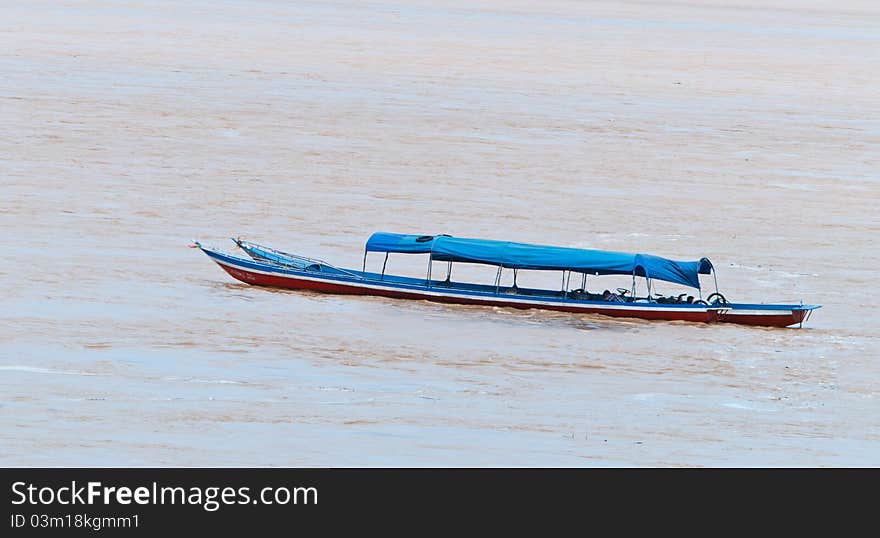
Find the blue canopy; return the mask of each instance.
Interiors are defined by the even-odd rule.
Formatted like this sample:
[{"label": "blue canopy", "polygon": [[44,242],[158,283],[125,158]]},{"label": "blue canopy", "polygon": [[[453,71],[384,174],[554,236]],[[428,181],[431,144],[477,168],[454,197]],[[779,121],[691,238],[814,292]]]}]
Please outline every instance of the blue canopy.
[{"label": "blue canopy", "polygon": [[376,232],[368,239],[365,249],[368,252],[418,253],[427,253],[431,252],[434,236],[422,235],[424,236],[380,232]]},{"label": "blue canopy", "polygon": [[707,258],[689,262],[675,261],[651,255],[548,246],[480,239],[457,238],[446,236],[422,236],[380,233],[376,233],[367,241],[367,251],[416,253],[430,253],[432,259],[440,261],[479,263],[517,269],[548,270],[564,270],[601,275],[618,274],[634,275],[676,283],[696,288],[700,287],[698,274],[711,274],[712,264]]}]

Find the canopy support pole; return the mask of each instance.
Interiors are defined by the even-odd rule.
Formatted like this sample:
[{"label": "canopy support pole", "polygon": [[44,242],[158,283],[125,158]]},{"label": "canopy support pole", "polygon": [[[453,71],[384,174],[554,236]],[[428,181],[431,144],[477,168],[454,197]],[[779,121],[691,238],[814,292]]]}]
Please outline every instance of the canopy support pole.
[{"label": "canopy support pole", "polygon": [[586,279],[587,277],[586,273],[583,273],[582,276],[582,284],[581,288],[585,293],[586,291]]},{"label": "canopy support pole", "polygon": [[362,273],[363,272],[365,272],[366,263],[368,251],[366,249],[364,252],[363,263]]},{"label": "canopy support pole", "polygon": [[500,265],[498,268],[495,281],[496,290],[496,294],[498,294],[500,290],[500,282],[501,278],[502,268]]},{"label": "canopy support pole", "polygon": [[518,270],[514,268],[513,273],[513,289],[517,289],[517,274]]},{"label": "canopy support pole", "polygon": [[632,277],[632,289],[631,294],[632,292],[632,297],[635,297],[636,284],[635,277],[636,279],[635,271],[634,269]]},{"label": "canopy support pole", "polygon": [[717,272],[712,267],[712,272],[714,280],[715,286],[715,292],[718,293],[719,293],[717,280]]},{"label": "canopy support pole", "polygon": [[384,280],[384,276],[387,263],[389,254],[390,253],[386,252],[382,268],[381,277],[380,275],[380,280]]},{"label": "canopy support pole", "polygon": [[[562,272],[561,294],[561,295],[564,301],[565,298],[566,292],[566,272],[564,269]],[[570,276],[570,272],[569,270],[569,274]]]},{"label": "canopy support pole", "polygon": [[427,272],[427,281],[426,286],[430,288],[433,259],[432,257],[429,253],[429,258]]},{"label": "canopy support pole", "polygon": [[450,284],[451,280],[452,261],[448,262],[448,267],[446,279],[446,282]]}]

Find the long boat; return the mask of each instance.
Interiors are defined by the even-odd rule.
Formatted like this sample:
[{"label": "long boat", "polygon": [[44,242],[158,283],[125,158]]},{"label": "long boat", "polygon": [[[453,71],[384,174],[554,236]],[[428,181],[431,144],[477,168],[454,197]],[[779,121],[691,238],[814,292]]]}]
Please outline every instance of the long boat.
[{"label": "long boat", "polygon": [[[711,323],[729,323],[774,327],[801,326],[820,305],[731,303],[719,292],[714,267],[707,258],[688,262],[670,260],[659,256],[454,237],[447,235],[420,235],[376,232],[366,242],[362,270],[338,267],[322,260],[285,252],[237,238],[233,240],[249,257],[234,256],[194,241],[191,246],[201,250],[236,280],[252,285],[340,294],[368,295],[449,303],[526,309],[530,308],[641,319]],[[386,274],[388,260],[391,253],[427,255],[427,271],[424,279]],[[451,279],[454,262],[497,266],[495,281],[491,284],[459,282]],[[559,271],[562,276],[561,288],[552,290],[517,286],[517,273],[524,270]],[[632,288],[616,288],[615,292],[592,293],[587,290],[587,277],[626,275],[632,277]],[[697,295],[664,296],[652,292],[653,281],[665,281],[696,289]],[[365,266],[370,252],[385,254],[381,272],[368,272]],[[715,292],[703,299],[699,275],[714,275]],[[431,277],[436,262],[446,262],[445,278]],[[513,271],[512,286],[503,286],[501,282],[503,270]],[[636,278],[645,279],[646,293],[641,297],[636,294]],[[572,273],[581,280],[580,288],[572,289]]]}]

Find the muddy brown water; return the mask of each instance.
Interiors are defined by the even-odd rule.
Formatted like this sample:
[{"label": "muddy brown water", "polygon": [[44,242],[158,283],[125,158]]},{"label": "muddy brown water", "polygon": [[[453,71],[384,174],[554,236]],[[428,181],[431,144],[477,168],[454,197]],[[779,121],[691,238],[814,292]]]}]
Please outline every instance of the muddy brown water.
[{"label": "muddy brown water", "polygon": [[[689,2],[391,2],[382,4],[233,2],[33,2],[3,5],[0,21],[0,221],[4,307],[0,316],[0,463],[5,465],[584,466],[872,466],[880,462],[880,355],[874,301],[878,251],[880,12],[875,2]],[[187,244],[193,239],[228,248],[234,235],[358,268],[367,235],[376,230],[457,235],[651,253],[678,259],[712,258],[726,297],[741,301],[822,303],[804,330],[670,323],[267,290],[239,284]],[[390,271],[421,275],[425,261],[391,256]],[[460,274],[492,282],[494,270],[471,267]],[[558,275],[521,275],[522,279],[556,284]],[[610,276],[604,288],[630,284]]]}]

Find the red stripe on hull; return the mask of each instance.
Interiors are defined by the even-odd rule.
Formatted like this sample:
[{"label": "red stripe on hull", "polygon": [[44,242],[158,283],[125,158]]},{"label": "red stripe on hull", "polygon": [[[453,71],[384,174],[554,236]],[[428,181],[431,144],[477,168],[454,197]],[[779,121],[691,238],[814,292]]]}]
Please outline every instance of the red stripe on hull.
[{"label": "red stripe on hull", "polygon": [[740,314],[732,312],[720,313],[717,320],[719,322],[758,326],[779,327],[786,327],[803,322],[809,310],[794,310],[787,314],[771,315]]},{"label": "red stripe on hull", "polygon": [[218,264],[235,279],[252,285],[293,289],[300,289],[327,293],[380,296],[394,298],[421,300],[444,303],[509,307],[521,309],[539,309],[578,313],[591,313],[609,316],[671,321],[710,322],[715,321],[718,311],[666,311],[658,309],[628,310],[617,310],[558,304],[530,304],[492,299],[485,299],[461,296],[438,296],[395,290],[366,288],[342,283],[318,280],[309,280],[293,277],[262,274]]}]

